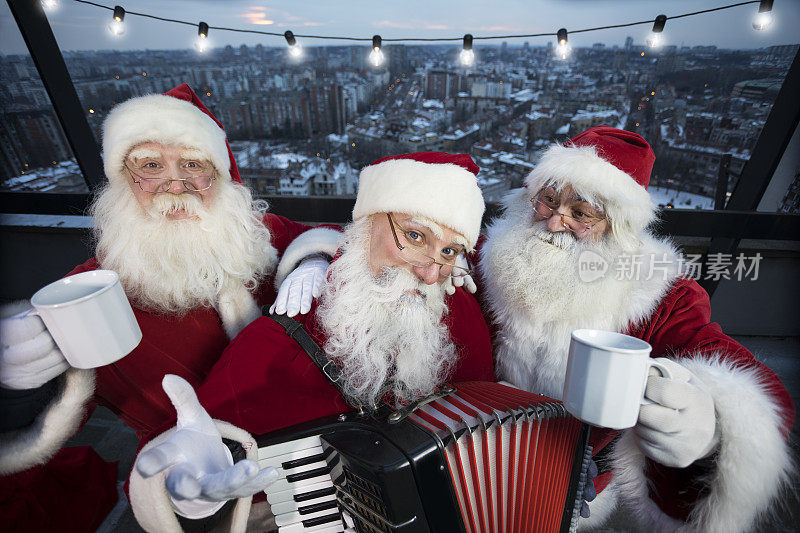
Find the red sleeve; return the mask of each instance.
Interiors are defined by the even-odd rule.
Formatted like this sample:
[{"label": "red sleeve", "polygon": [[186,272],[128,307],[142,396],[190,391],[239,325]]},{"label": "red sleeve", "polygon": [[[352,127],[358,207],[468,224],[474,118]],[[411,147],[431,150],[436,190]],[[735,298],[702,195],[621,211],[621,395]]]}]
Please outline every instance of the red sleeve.
[{"label": "red sleeve", "polygon": [[292,241],[301,234],[315,227],[319,227],[333,229],[337,231],[343,231],[340,226],[333,224],[321,224],[317,226],[312,226],[292,221],[285,217],[271,213],[267,213],[264,217],[263,221],[265,225],[270,230],[272,246],[277,250],[280,257]]},{"label": "red sleeve", "polygon": [[447,298],[449,313],[444,320],[450,331],[451,339],[456,346],[459,356],[452,378],[453,381],[496,381],[493,363],[489,330],[478,303],[474,297],[462,288],[458,288],[455,293]]},{"label": "red sleeve", "polygon": [[74,269],[65,275],[65,277],[68,276],[84,272],[96,270],[100,268],[99,264],[96,257],[92,257],[84,263],[75,267]]}]

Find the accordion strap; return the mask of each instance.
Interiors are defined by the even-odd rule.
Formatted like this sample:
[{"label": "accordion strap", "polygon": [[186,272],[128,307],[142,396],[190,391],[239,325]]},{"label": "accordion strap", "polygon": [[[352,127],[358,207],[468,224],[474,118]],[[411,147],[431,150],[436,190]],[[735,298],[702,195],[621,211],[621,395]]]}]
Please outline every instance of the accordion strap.
[{"label": "accordion strap", "polygon": [[[376,406],[366,406],[345,393],[340,383],[342,370],[333,360],[329,359],[321,347],[317,344],[299,321],[285,315],[269,313],[268,306],[263,306],[262,313],[281,325],[289,336],[295,340],[329,381],[340,393],[350,405],[363,412],[365,408],[369,410],[376,410]],[[393,387],[388,385],[380,393],[380,398]]]}]

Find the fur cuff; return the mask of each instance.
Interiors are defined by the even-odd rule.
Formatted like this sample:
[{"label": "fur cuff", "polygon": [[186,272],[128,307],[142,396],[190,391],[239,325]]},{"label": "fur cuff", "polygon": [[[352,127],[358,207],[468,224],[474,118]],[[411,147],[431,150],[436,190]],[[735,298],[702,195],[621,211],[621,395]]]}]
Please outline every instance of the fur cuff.
[{"label": "fur cuff", "polygon": [[590,513],[589,518],[579,518],[578,523],[578,531],[592,531],[601,528],[613,513],[617,507],[618,499],[618,489],[616,483],[612,480],[610,484],[603,489],[592,502],[588,502]]},{"label": "fur cuff", "polygon": [[84,416],[86,405],[93,396],[95,387],[95,375],[93,370],[83,370],[70,368],[61,376],[60,390],[56,397],[29,427],[13,431],[0,435],[0,475],[20,472],[38,464],[46,463],[80,427]]},{"label": "fur cuff", "polygon": [[341,232],[329,228],[317,227],[303,233],[294,239],[284,252],[278,265],[275,276],[275,289],[279,289],[286,276],[306,257],[322,253],[334,258],[338,249]]},{"label": "fur cuff", "polygon": [[[129,498],[133,512],[140,526],[146,531],[151,532],[178,533],[182,532],[177,516],[173,510],[170,497],[165,486],[166,471],[144,479],[138,472],[134,464],[130,475]],[[237,441],[246,449],[246,458],[258,462],[258,449],[252,436],[247,432],[224,421],[214,420],[222,437]],[[231,515],[227,518],[229,522],[227,530],[232,533],[245,532],[252,501],[252,497],[239,498]],[[140,453],[164,442],[176,429],[172,428],[153,439],[141,449]]]},{"label": "fur cuff", "polygon": [[261,311],[252,294],[241,284],[236,284],[226,289],[221,292],[217,309],[227,336],[231,340],[252,321],[261,316]]},{"label": "fur cuff", "polygon": [[679,362],[705,383],[714,400],[720,439],[718,455],[713,473],[705,480],[708,487],[707,495],[696,502],[690,514],[688,523],[681,523],[664,514],[648,496],[648,480],[644,472],[646,458],[638,449],[630,431],[623,435],[614,451],[615,478],[622,494],[627,498],[639,522],[655,531],[672,531],[676,530],[729,532],[750,530],[759,516],[768,510],[771,503],[787,480],[791,463],[789,448],[783,436],[781,413],[758,374],[756,368],[736,367],[719,354],[680,358]]}]

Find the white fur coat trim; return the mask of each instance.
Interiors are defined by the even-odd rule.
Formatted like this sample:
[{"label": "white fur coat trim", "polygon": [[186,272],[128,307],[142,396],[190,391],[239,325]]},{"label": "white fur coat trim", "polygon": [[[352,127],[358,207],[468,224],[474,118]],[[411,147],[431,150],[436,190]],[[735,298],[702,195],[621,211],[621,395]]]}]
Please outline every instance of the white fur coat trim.
[{"label": "white fur coat trim", "polygon": [[[134,466],[130,474],[129,497],[132,509],[139,524],[145,531],[163,533],[178,533],[182,532],[177,516],[173,510],[170,497],[166,489],[165,482],[167,472],[162,472],[149,478],[143,478]],[[224,421],[214,420],[222,437],[237,441],[246,448],[246,458],[258,462],[258,449],[252,436],[247,432]],[[231,533],[245,532],[252,501],[252,496],[238,499],[233,511],[228,519]],[[153,439],[142,448],[141,453],[166,441],[176,428],[172,428]]]},{"label": "white fur coat trim", "polygon": [[232,283],[220,292],[219,301],[217,305],[217,310],[228,338],[232,340],[246,326],[261,315],[261,311],[255,300],[254,296],[250,292],[243,284],[236,284]]},{"label": "white fur coat trim", "polygon": [[578,523],[578,531],[591,531],[602,527],[617,507],[619,494],[617,484],[612,480],[596,497],[593,501],[588,502],[590,513],[589,518],[579,518]]},{"label": "white fur coat trim", "polygon": [[296,237],[285,250],[278,265],[275,276],[275,288],[278,289],[290,272],[292,272],[303,259],[309,256],[320,253],[334,257],[338,249],[342,232],[330,228],[316,227],[305,232]]},{"label": "white fur coat trim", "polygon": [[761,514],[766,512],[787,479],[792,461],[788,445],[781,432],[782,422],[779,410],[754,369],[734,367],[719,354],[680,358],[679,362],[704,382],[714,399],[720,442],[715,470],[708,478],[709,493],[697,502],[689,517],[688,523],[681,523],[664,514],[648,496],[648,480],[644,472],[645,458],[638,448],[630,430],[623,435],[613,451],[613,463],[620,494],[633,510],[638,523],[652,531],[680,531],[731,532],[751,530]]},{"label": "white fur coat trim", "polygon": [[29,427],[5,433],[0,436],[0,475],[23,471],[33,466],[47,462],[79,428],[84,416],[86,405],[93,396],[95,387],[95,371],[70,368],[60,378],[60,389],[56,397]]}]

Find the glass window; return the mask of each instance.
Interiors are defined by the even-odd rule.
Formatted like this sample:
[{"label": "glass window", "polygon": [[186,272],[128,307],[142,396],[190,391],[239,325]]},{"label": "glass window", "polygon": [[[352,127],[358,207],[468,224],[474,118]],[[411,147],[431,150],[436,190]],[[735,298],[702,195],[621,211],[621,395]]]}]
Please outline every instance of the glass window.
[{"label": "glass window", "polygon": [[88,188],[37,71],[7,5],[4,1],[0,6],[0,78],[4,81],[0,85],[0,191],[16,191],[54,193],[88,193]]},{"label": "glass window", "polygon": [[[187,81],[226,127],[244,181],[260,194],[353,196],[359,169],[380,157],[403,152],[433,150],[470,153],[482,169],[479,179],[487,201],[498,201],[509,188],[519,187],[545,148],[594,125],[605,124],[641,133],[658,154],[650,189],[658,204],[675,209],[709,209],[714,207],[720,163],[729,154],[729,178],[723,197],[729,196],[756,143],[799,45],[790,29],[800,22],[800,3],[777,2],[773,32],[757,32],[750,26],[757,5],[667,22],[660,47],[648,46],[649,26],[569,35],[570,53],[563,58],[553,38],[474,42],[475,61],[467,66],[459,61],[460,43],[442,45],[384,44],[382,65],[372,65],[369,46],[298,39],[299,55],[291,54],[282,38],[211,30],[206,52],[195,49],[196,28],[127,15],[124,34],[114,36],[106,30],[112,11],[64,1],[49,17],[91,126],[97,135],[105,115],[114,104],[135,95],[164,91]],[[458,20],[436,8],[430,17],[447,19],[446,28],[416,29],[399,5],[386,4],[381,22],[349,23],[361,18],[356,9],[332,12],[321,6],[317,18],[242,2],[200,3],[189,13],[185,2],[141,1],[135,9],[168,18],[208,21],[212,25],[274,31],[307,29],[319,34],[451,37],[478,20],[498,17],[482,5]],[[565,24],[587,27],[653,18],[652,2],[633,2],[630,6],[585,4],[585,14],[560,5],[547,9],[514,6],[504,16],[506,27],[482,26],[475,34],[520,33],[551,30]],[[668,7],[677,14],[719,6],[719,2],[678,0]],[[787,182],[778,194],[785,196],[798,187]],[[539,22],[511,24],[514,19]]]}]

